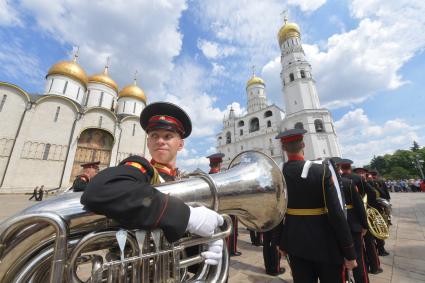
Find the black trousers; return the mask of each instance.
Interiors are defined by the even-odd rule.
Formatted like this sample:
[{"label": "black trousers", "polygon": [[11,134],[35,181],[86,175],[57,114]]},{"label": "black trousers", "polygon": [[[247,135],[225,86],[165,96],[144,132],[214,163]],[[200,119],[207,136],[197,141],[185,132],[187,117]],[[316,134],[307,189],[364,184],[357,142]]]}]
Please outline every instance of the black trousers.
[{"label": "black trousers", "polygon": [[254,245],[258,245],[256,246],[262,245],[263,237],[261,232],[256,232],[252,230],[248,230],[250,231],[250,235],[251,243]]},{"label": "black trousers", "polygon": [[376,244],[377,249],[379,253],[383,253],[381,252],[385,251],[385,241],[377,238],[375,238]]},{"label": "black trousers", "polygon": [[312,261],[289,255],[291,269],[294,283],[317,283],[320,278],[320,282],[327,283],[346,283],[345,270],[342,264],[330,264],[319,262]]},{"label": "black trousers", "polygon": [[273,230],[262,233],[264,234],[263,235],[263,255],[266,272],[272,273],[281,271],[280,270],[280,255],[277,250],[276,245],[276,244],[272,242],[272,236]]},{"label": "black trousers", "polygon": [[365,260],[363,245],[363,237],[362,237],[360,232],[352,232],[352,235],[354,243],[356,253],[357,257],[356,259],[357,263],[357,268],[353,269],[353,275],[356,283],[369,283],[369,280],[367,268]]},{"label": "black trousers", "polygon": [[372,272],[373,272],[377,271],[380,266],[380,262],[376,246],[375,239],[369,230],[364,237],[365,250],[366,252],[368,270]]},{"label": "black trousers", "polygon": [[238,228],[238,220],[236,216],[231,215],[232,222],[233,224],[231,233],[227,239],[227,240],[229,255],[234,255],[237,251],[237,246]]}]

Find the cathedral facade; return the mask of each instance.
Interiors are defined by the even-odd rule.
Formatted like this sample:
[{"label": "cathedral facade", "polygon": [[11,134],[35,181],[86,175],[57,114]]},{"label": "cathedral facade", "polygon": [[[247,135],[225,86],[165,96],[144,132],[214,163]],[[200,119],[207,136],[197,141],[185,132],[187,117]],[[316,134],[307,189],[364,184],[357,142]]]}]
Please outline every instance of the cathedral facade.
[{"label": "cathedral facade", "polygon": [[135,82],[119,90],[118,85],[108,74],[108,65],[101,74],[88,76],[78,63],[76,55],[72,61],[62,61],[52,66],[47,73],[45,86],[43,94],[30,94],[18,86],[0,81],[0,120],[2,124],[0,128],[0,193],[33,191],[34,187],[43,185],[48,189],[69,187],[80,172],[80,165],[87,162],[100,161],[100,169],[115,165],[128,156],[134,154],[149,156],[146,146],[146,135],[139,123],[139,115],[146,104],[146,97],[142,89]]},{"label": "cathedral facade", "polygon": [[285,108],[284,112],[274,105],[268,105],[265,90],[265,82],[260,78],[254,75],[247,83],[248,109],[247,114],[241,117],[234,117],[233,108],[223,122],[223,131],[217,135],[217,151],[226,154],[224,165],[226,167],[235,155],[245,150],[259,150],[269,155],[279,164],[287,160],[280,147],[280,141],[274,139],[277,133],[283,130],[301,128],[308,130],[303,139],[306,145],[305,152],[305,159],[315,159],[328,157],[341,156],[340,149],[330,111],[321,107],[313,76],[311,67],[306,58],[302,46],[300,29],[296,23],[288,23],[286,19],[278,34],[278,40],[281,52],[281,63],[282,69],[281,74],[283,97]]}]

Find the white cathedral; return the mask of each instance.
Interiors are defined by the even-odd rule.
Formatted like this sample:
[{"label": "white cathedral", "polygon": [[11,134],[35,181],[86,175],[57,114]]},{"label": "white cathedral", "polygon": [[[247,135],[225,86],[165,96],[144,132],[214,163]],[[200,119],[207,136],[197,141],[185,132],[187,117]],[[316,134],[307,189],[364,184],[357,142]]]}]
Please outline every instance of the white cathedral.
[{"label": "white cathedral", "polygon": [[295,128],[302,128],[308,131],[303,139],[306,145],[305,152],[305,159],[313,159],[337,156],[341,156],[340,150],[331,114],[327,109],[321,108],[314,80],[312,75],[311,66],[306,59],[302,46],[299,26],[294,23],[288,23],[286,19],[278,34],[278,40],[281,51],[281,64],[282,68],[281,77],[285,108],[284,112],[274,104],[268,106],[265,88],[265,82],[254,74],[246,84],[247,102],[247,114],[237,118],[232,107],[223,122],[223,131],[217,135],[217,151],[225,154],[223,165],[225,169],[234,156],[245,150],[258,150],[270,155],[279,165],[287,159],[280,148],[280,141],[274,138],[280,131]]},{"label": "white cathedral", "polygon": [[139,117],[142,110],[146,105],[146,95],[135,82],[119,90],[117,83],[108,74],[108,65],[103,72],[89,77],[77,62],[77,53],[72,61],[62,61],[52,66],[47,73],[45,88],[43,94],[30,94],[18,86],[5,82],[0,82],[0,192],[17,192],[32,191],[34,187],[43,185],[48,189],[69,187],[80,172],[82,163],[100,161],[100,169],[118,164],[121,160],[134,153],[150,157],[146,147],[146,136],[139,123]]}]

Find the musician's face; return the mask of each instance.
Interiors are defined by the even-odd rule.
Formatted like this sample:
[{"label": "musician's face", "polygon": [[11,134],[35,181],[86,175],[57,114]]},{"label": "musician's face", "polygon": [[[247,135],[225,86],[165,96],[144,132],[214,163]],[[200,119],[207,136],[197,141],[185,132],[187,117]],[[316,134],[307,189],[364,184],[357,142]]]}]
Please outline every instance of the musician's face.
[{"label": "musician's face", "polygon": [[160,129],[149,131],[147,141],[147,145],[150,153],[153,159],[157,162],[175,167],[177,152],[182,150],[184,145],[184,141],[178,133],[171,131]]}]

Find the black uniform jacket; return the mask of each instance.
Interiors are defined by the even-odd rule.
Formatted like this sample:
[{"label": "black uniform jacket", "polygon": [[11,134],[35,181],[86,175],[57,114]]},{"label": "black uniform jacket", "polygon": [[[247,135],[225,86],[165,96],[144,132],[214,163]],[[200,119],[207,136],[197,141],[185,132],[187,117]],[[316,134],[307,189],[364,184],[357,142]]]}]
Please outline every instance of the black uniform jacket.
[{"label": "black uniform jacket", "polygon": [[71,187],[74,192],[79,192],[84,191],[88,183],[88,177],[85,177],[80,175],[78,176],[77,176],[73,183],[72,187]]},{"label": "black uniform jacket", "polygon": [[349,225],[352,232],[360,232],[364,229],[368,229],[367,217],[363,202],[354,184],[353,180],[346,178],[342,177],[342,188],[344,193],[346,205],[348,206],[352,206],[352,208],[347,208],[347,220]]},{"label": "black uniform jacket", "polygon": [[[119,222],[124,228],[131,229],[145,229],[149,230],[159,228],[163,230],[168,241],[172,242],[178,240],[184,233],[187,227],[190,214],[190,209],[184,202],[176,198],[162,193],[153,187],[150,183],[153,173],[153,168],[147,160],[139,156],[131,156],[121,162],[118,166],[105,169],[98,173],[95,177],[91,179],[81,198],[81,203],[89,210],[99,214],[102,214]],[[130,165],[124,165],[128,162],[134,162],[142,165],[142,170]],[[167,181],[172,178],[164,176]]]},{"label": "black uniform jacket", "polygon": [[375,207],[375,208],[380,206],[376,199],[377,197],[377,191],[366,181],[360,176],[356,174],[342,174],[342,178],[343,177],[353,180],[354,185],[358,188],[360,196],[363,198],[366,194],[367,196],[367,202],[370,206]]},{"label": "black uniform jacket", "polygon": [[[314,261],[332,264],[339,264],[343,262],[343,257],[351,260],[356,258],[350,230],[337,196],[336,188],[334,187],[329,169],[319,164],[313,164],[310,168],[306,179],[301,178],[301,175],[305,161],[299,160],[292,160],[284,164],[283,169],[283,173],[286,181],[288,193],[288,208],[297,209],[304,209],[321,208],[325,207],[325,203],[324,194],[326,199],[327,214],[303,216],[293,215],[286,215],[286,219],[280,234],[280,248],[289,254],[295,256],[309,260]],[[324,181],[324,193],[323,195],[322,182]],[[322,178],[325,171],[325,178]]]}]

